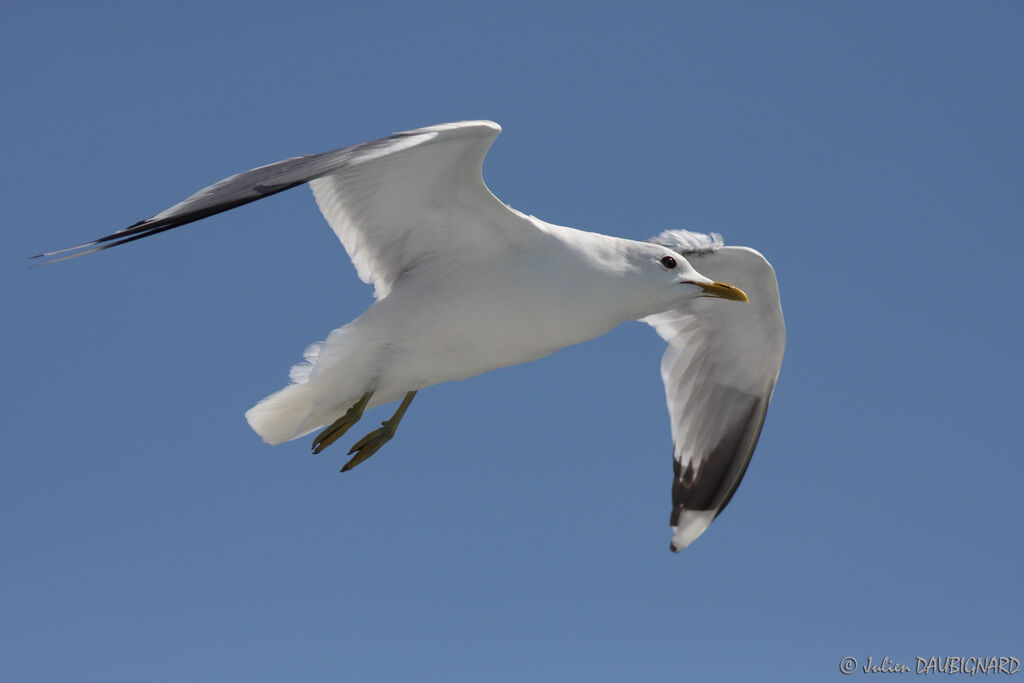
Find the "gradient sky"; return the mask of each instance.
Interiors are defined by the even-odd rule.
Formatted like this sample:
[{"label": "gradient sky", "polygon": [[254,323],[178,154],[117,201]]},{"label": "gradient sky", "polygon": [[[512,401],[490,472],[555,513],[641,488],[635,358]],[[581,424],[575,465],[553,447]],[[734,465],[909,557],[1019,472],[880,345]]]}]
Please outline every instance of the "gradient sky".
[{"label": "gradient sky", "polygon": [[[1015,2],[653,3],[84,3],[10,2],[0,9],[3,116],[2,344],[0,520],[0,678],[14,681],[346,680],[543,681],[832,680],[842,658],[1014,656],[1024,660],[1024,449],[1020,441],[1024,297],[1020,279],[1024,207],[1024,5]],[[305,346],[358,315],[372,300],[304,187],[150,240],[56,266],[29,269],[27,256],[91,239],[156,213],[212,181],[254,166],[441,121],[490,118],[505,127],[484,167],[487,183],[503,201],[551,222],[643,240],[672,226],[709,231],[760,250],[777,269],[788,330],[788,351],[758,450],[736,496],[704,536],[678,556],[668,552],[672,445],[658,368],[663,344],[646,325],[632,324],[543,360],[420,392],[394,442],[352,473],[338,474],[351,438],[314,458],[308,437],[273,449],[252,434],[241,415],[253,402],[282,386]],[[365,427],[390,415],[386,406],[369,415]]]}]

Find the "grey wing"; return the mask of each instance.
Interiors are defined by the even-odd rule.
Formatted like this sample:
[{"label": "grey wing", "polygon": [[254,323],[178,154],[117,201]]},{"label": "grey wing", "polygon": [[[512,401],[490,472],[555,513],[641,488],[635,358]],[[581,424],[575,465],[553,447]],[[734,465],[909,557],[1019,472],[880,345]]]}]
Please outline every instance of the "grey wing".
[{"label": "grey wing", "polygon": [[[383,296],[395,278],[412,264],[455,245],[487,246],[517,239],[514,232],[530,225],[525,218],[502,204],[485,188],[480,169],[487,150],[500,131],[499,125],[485,121],[469,121],[434,126],[395,134],[386,138],[328,152],[295,157],[233,175],[199,191],[165,211],[91,242],[36,256],[53,262],[88,254],[166,231],[310,182],[319,205],[355,263],[361,277],[377,286],[377,296]],[[430,232],[429,227],[445,227],[444,233]]]},{"label": "grey wing", "polygon": [[684,309],[673,310],[644,319],[669,343],[660,366],[671,420],[674,449],[674,474],[670,523],[673,528],[672,551],[677,551],[693,542],[726,506],[739,485],[754,452],[781,365],[785,343],[785,331],[774,270],[758,252],[744,247],[721,247],[703,252],[683,254],[699,272],[714,279],[739,286],[749,296],[749,304],[699,298]]}]

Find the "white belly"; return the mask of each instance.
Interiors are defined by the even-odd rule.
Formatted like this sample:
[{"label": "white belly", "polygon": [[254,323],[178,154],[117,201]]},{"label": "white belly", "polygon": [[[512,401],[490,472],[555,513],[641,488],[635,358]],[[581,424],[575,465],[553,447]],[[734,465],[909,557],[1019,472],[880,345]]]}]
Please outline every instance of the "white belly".
[{"label": "white belly", "polygon": [[405,281],[353,323],[361,337],[375,340],[374,364],[378,372],[378,390],[389,397],[442,382],[462,379],[499,368],[534,360],[565,347],[600,336],[629,317],[594,305],[596,292],[585,286],[586,278],[579,273],[553,269],[532,260],[527,270],[506,261],[499,267],[456,268],[432,278]]}]

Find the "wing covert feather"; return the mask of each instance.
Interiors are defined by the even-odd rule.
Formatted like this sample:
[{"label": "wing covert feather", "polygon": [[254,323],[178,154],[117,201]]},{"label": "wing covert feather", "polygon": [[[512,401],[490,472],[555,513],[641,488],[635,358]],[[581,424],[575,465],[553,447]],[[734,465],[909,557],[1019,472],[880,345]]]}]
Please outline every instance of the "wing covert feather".
[{"label": "wing covert feather", "polygon": [[375,286],[375,297],[383,298],[403,273],[417,267],[430,267],[441,261],[458,260],[464,252],[481,253],[504,248],[531,233],[532,225],[525,217],[502,204],[484,185],[481,169],[484,157],[501,128],[491,122],[468,122],[430,127],[407,133],[418,142],[399,154],[383,154],[360,165],[343,167],[309,183],[322,213],[345,247],[362,280]]}]

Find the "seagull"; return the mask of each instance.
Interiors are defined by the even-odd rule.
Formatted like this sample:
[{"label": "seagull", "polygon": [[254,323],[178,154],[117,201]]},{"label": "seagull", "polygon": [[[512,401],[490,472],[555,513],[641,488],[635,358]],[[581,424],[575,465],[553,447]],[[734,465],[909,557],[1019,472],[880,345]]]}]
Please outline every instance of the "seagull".
[{"label": "seagull", "polygon": [[329,152],[294,157],[234,175],[200,190],[164,212],[91,242],[36,256],[50,263],[88,254],[170,230],[307,183],[323,215],[344,246],[361,280],[373,286],[375,302],[358,318],[305,349],[304,360],[290,369],[290,384],[255,404],[244,416],[254,431],[272,446],[320,430],[311,445],[317,454],[343,436],[371,407],[401,400],[394,414],[352,446],[344,472],[366,460],[392,438],[419,389],[542,358],[562,348],[596,338],[626,321],[639,320],[650,324],[668,345],[661,364],[673,439],[672,552],[686,547],[702,534],[734,495],[754,452],[782,363],[786,334],[774,269],[760,253],[748,247],[725,246],[720,235],[668,229],[645,243],[551,224],[506,206],[489,191],[482,178],[483,159],[502,128],[491,121],[466,121],[429,126]]}]

